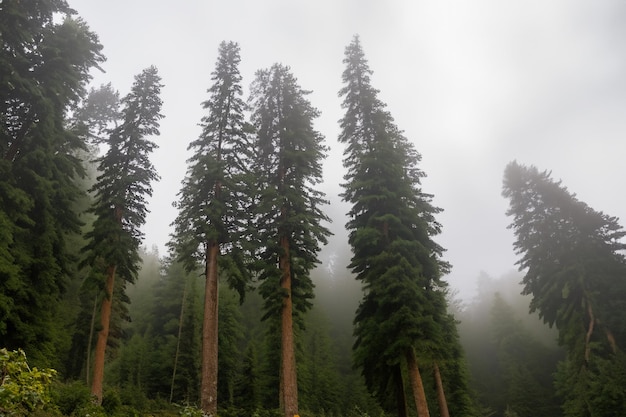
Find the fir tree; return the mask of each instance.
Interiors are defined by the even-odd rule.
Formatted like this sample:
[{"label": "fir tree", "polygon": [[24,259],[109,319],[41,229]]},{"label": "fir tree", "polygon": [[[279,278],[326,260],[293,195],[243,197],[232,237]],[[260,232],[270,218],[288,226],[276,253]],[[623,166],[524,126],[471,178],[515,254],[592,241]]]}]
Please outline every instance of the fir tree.
[{"label": "fir tree", "polygon": [[[396,393],[405,392],[397,368],[403,363],[407,364],[417,410],[420,417],[428,415],[428,408],[417,361],[417,354],[437,345],[443,336],[441,327],[433,317],[442,314],[432,295],[446,287],[441,277],[448,269],[448,264],[441,260],[443,249],[431,239],[441,230],[433,216],[441,210],[431,205],[431,196],[422,192],[420,182],[425,174],[417,167],[421,157],[395,125],[393,119],[377,96],[378,92],[370,84],[370,71],[359,40],[356,36],[346,49],[344,62],[346,66],[343,76],[344,87],[340,90],[345,114],[340,123],[341,130],[339,141],[345,144],[344,165],[347,169],[342,198],[352,204],[347,225],[353,256],[349,266],[363,284],[364,296],[356,312],[354,356],[356,365],[361,368],[370,392],[383,397],[390,383],[395,384]],[[399,416],[405,413],[404,398],[398,396]]]},{"label": "fir tree", "polygon": [[151,183],[159,178],[148,156],[156,148],[156,144],[150,140],[152,136],[159,134],[159,121],[161,117],[160,80],[156,67],[149,67],[137,76],[130,92],[122,101],[122,119],[117,127],[110,131],[107,143],[109,147],[105,155],[98,159],[100,173],[92,190],[96,200],[92,209],[96,217],[92,230],[85,235],[89,242],[84,249],[87,254],[85,262],[103,277],[105,294],[101,304],[101,324],[96,347],[92,393],[101,403],[105,353],[110,328],[111,310],[114,299],[115,277],[123,280],[116,286],[123,291],[127,282],[134,282],[140,263],[139,249],[143,236],[140,228],[145,222],[145,217],[148,211],[146,198],[152,194]]},{"label": "fir tree", "polygon": [[[626,413],[625,381],[618,375],[600,371],[608,361],[620,367],[623,362],[622,348],[625,342],[624,305],[626,298],[626,262],[623,252],[626,246],[621,240],[626,234],[616,218],[594,210],[569,192],[559,181],[552,180],[549,173],[513,162],[505,169],[503,195],[511,200],[507,214],[513,217],[512,227],[516,236],[514,247],[521,257],[518,263],[521,270],[527,270],[523,280],[525,294],[533,296],[530,305],[531,311],[537,311],[546,323],[558,329],[560,343],[566,348],[567,358],[559,371],[561,381],[567,381],[559,387],[566,400],[564,407],[566,416],[617,415]],[[621,387],[621,395],[610,413],[599,410],[598,403],[605,394],[592,388],[597,384]]]},{"label": "fir tree", "polygon": [[83,21],[70,17],[74,14],[65,1],[38,0],[30,2],[3,1],[0,22],[0,144],[0,338],[8,349],[24,348],[34,364],[57,363],[60,343],[56,316],[59,299],[65,290],[75,264],[67,245],[67,239],[81,230],[74,204],[81,192],[75,180],[84,172],[77,155],[84,145],[79,136],[66,125],[68,112],[85,93],[84,88],[90,78],[89,71],[104,60],[98,40]]},{"label": "fir tree", "polygon": [[313,127],[313,121],[319,114],[306,99],[307,92],[301,89],[288,67],[276,64],[269,69],[257,71],[255,80],[251,87],[252,119],[256,134],[255,141],[256,161],[254,167],[257,191],[255,213],[255,238],[259,243],[259,260],[256,266],[261,280],[260,291],[265,300],[266,317],[280,318],[281,351],[280,392],[280,405],[285,415],[290,417],[298,413],[297,380],[293,320],[310,308],[313,295],[313,286],[309,272],[319,261],[317,257],[321,243],[325,243],[330,233],[320,222],[329,220],[320,209],[326,202],[322,193],[314,188],[322,178],[321,162],[326,150],[322,143],[323,138]]},{"label": "fir tree", "polygon": [[238,236],[242,229],[246,203],[243,184],[249,155],[243,112],[245,104],[241,98],[241,78],[238,67],[240,61],[239,46],[232,42],[222,42],[219,48],[217,64],[212,75],[213,84],[208,90],[210,98],[202,104],[208,113],[202,120],[202,135],[188,146],[195,153],[188,161],[188,171],[175,206],[180,210],[174,223],[175,231],[171,245],[189,271],[197,270],[198,264],[204,265],[206,277],[202,345],[201,407],[205,413],[213,416],[217,415],[218,353],[218,268],[220,265],[231,286],[239,290],[242,300],[246,285],[245,270],[242,261],[243,248]]}]

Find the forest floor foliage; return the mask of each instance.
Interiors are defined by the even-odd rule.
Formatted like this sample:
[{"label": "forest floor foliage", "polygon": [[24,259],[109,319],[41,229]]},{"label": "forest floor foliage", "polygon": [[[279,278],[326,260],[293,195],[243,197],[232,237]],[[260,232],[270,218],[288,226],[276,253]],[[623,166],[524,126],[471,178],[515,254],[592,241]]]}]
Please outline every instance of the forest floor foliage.
[{"label": "forest floor foliage", "polygon": [[[182,405],[170,403],[164,399],[148,399],[138,388],[110,388],[105,390],[101,406],[95,404],[90,389],[84,382],[76,381],[63,383],[55,380],[56,371],[52,369],[39,369],[28,365],[24,352],[20,350],[12,351],[0,348],[0,417],[20,417],[24,416],[43,417],[204,417],[202,411],[194,405]],[[248,410],[231,405],[218,411],[218,417],[281,417],[279,410]],[[300,413],[300,417],[340,417],[330,413],[312,413],[305,410]],[[344,417],[371,417],[356,407]]]}]

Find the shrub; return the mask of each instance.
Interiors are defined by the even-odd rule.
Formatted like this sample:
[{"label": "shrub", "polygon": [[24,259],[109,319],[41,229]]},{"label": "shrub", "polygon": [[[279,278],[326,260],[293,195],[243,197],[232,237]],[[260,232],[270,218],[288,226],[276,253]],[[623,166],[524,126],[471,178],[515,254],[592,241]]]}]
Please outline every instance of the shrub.
[{"label": "shrub", "polygon": [[28,364],[23,350],[9,351],[4,347],[0,352],[0,415],[13,415],[17,416],[31,414],[37,409],[41,409],[51,401],[51,385],[56,372],[53,368],[40,370],[35,367],[31,369]]},{"label": "shrub", "polygon": [[104,392],[102,402],[102,406],[106,412],[109,416],[115,415],[117,411],[121,408],[122,404],[119,392],[115,389],[109,389]]},{"label": "shrub", "polygon": [[89,387],[83,383],[78,381],[67,384],[58,384],[53,391],[54,402],[57,406],[62,414],[69,416],[76,410],[80,408],[84,408],[92,402],[92,398]]}]

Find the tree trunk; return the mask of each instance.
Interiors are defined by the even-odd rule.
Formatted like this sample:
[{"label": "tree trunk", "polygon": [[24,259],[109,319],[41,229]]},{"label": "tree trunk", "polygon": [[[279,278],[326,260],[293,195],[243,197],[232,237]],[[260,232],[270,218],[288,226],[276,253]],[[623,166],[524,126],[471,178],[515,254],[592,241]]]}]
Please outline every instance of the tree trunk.
[{"label": "tree trunk", "polygon": [[116,265],[112,265],[107,268],[106,274],[105,295],[102,301],[101,308],[101,330],[99,331],[96,345],[93,376],[91,393],[95,398],[98,405],[102,404],[103,392],[103,383],[105,356],[105,352],[108,339],[112,306],[113,298],[113,292],[116,269]]},{"label": "tree trunk", "polygon": [[433,370],[436,386],[438,402],[439,407],[440,411],[440,417],[449,417],[449,413],[446,399],[442,381],[440,370],[436,361],[433,364]]},{"label": "tree trunk", "polygon": [[430,417],[423,384],[418,366],[414,349],[410,346],[405,352],[411,385],[416,407],[418,417]]},{"label": "tree trunk", "polygon": [[280,238],[280,245],[282,249],[282,253],[279,257],[279,266],[282,274],[280,284],[284,294],[281,316],[281,355],[282,393],[283,397],[282,400],[284,415],[286,417],[292,417],[298,414],[297,372],[296,368],[294,342],[292,308],[293,310],[291,291],[292,282],[290,263],[289,241],[285,235]]},{"label": "tree trunk", "polygon": [[97,312],[97,303],[99,295],[97,292],[94,297],[94,302],[91,319],[90,326],[90,330],[88,338],[87,346],[86,365],[86,383],[88,387],[90,384],[91,370],[90,372],[91,362],[91,356],[93,337],[95,326],[95,319]]},{"label": "tree trunk", "polygon": [[202,359],[201,382],[201,408],[204,413],[213,417],[217,416],[217,389],[218,367],[218,281],[217,260],[219,252],[219,244],[213,241],[208,244],[207,253],[206,280],[204,306],[202,338]]},{"label": "tree trunk", "polygon": [[394,378],[397,392],[396,393],[396,399],[397,405],[398,417],[408,417],[408,407],[406,399],[405,391],[404,386],[404,381],[402,375],[402,370],[400,364],[394,367]]},{"label": "tree trunk", "polygon": [[179,318],[178,331],[176,348],[172,376],[170,391],[169,403],[172,403],[173,398],[178,361],[180,349],[181,338],[183,323],[185,304],[187,292],[187,281],[186,279],[183,294]]}]

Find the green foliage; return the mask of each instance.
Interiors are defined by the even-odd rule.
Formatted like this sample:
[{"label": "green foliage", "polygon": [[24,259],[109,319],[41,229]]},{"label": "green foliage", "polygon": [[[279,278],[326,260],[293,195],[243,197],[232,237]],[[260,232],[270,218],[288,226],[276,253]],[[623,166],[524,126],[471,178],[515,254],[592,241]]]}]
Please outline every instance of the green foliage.
[{"label": "green foliage", "polygon": [[84,172],[77,155],[85,145],[77,134],[66,123],[68,110],[83,96],[85,84],[90,80],[89,70],[104,60],[98,40],[82,20],[71,18],[73,12],[63,0],[37,0],[30,2],[12,1],[3,3],[0,24],[0,95],[2,99],[0,106],[0,226],[0,337],[9,349],[24,348],[29,352],[29,359],[38,365],[58,358],[59,337],[64,337],[56,320],[59,298],[64,291],[75,264],[67,240],[79,232],[81,224],[73,205],[81,192],[75,180]]},{"label": "green foliage", "polygon": [[241,314],[234,292],[224,289],[220,291],[220,297],[218,306],[220,319],[218,341],[219,350],[220,354],[218,360],[219,371],[218,376],[218,403],[234,405],[234,393],[236,381],[238,373],[241,369],[241,353],[238,348],[243,337],[243,329],[241,323]]},{"label": "green foliage", "polygon": [[[326,151],[321,134],[314,129],[313,122],[320,113],[306,100],[307,91],[302,90],[288,67],[275,63],[270,69],[259,70],[251,87],[252,123],[255,129],[255,146],[256,157],[253,168],[256,190],[254,211],[253,238],[257,247],[256,261],[253,266],[258,273],[258,279],[262,282],[259,289],[265,300],[266,318],[280,316],[284,295],[280,282],[283,271],[279,268],[278,259],[282,256],[288,257],[292,281],[290,290],[293,301],[296,320],[311,307],[310,300],[313,296],[313,288],[309,273],[319,261],[317,255],[321,244],[325,244],[330,233],[321,223],[330,219],[320,210],[326,202],[323,193],[314,188],[322,179],[322,161]],[[280,246],[282,237],[287,240],[289,253],[284,253],[285,248]]]},{"label": "green foliage", "polygon": [[357,36],[345,50],[343,79],[344,85],[339,94],[343,99],[344,116],[340,121],[341,132],[338,140],[345,145],[343,164],[347,170],[342,198],[351,205],[347,227],[353,254],[349,267],[362,283],[364,292],[354,320],[354,364],[361,369],[369,391],[385,404],[393,392],[404,392],[403,378],[393,378],[399,374],[405,355],[416,349],[422,361],[459,359],[461,355],[445,342],[455,340],[455,323],[447,318],[445,295],[446,284],[441,278],[450,266],[441,259],[443,249],[431,239],[442,229],[433,216],[441,211],[431,204],[432,197],[421,190],[421,180],[425,175],[418,166],[421,157],[394,123],[392,117],[378,98],[378,91],[370,85],[370,70]]},{"label": "green foliage", "polygon": [[51,387],[56,371],[52,369],[46,369],[30,368],[27,362],[25,353],[21,350],[10,351],[3,347],[0,351],[0,415],[25,415],[42,408],[52,400]]},{"label": "green foliage", "polygon": [[108,132],[106,143],[109,147],[105,155],[98,159],[100,175],[91,191],[94,192],[96,201],[91,210],[97,216],[92,229],[85,236],[89,241],[85,248],[87,255],[86,262],[95,270],[104,270],[111,266],[116,266],[116,274],[128,282],[133,282],[136,277],[140,259],[138,253],[143,235],[140,229],[144,222],[148,210],[146,197],[152,195],[151,182],[159,178],[148,156],[157,146],[150,137],[159,134],[159,120],[163,117],[160,113],[162,102],[159,96],[162,85],[156,67],[152,66],[144,70],[136,76],[130,93],[122,99],[121,123]]},{"label": "green foliage", "polygon": [[202,104],[207,113],[202,120],[202,132],[199,138],[190,143],[188,149],[194,152],[188,163],[188,169],[175,205],[179,211],[173,224],[175,231],[170,246],[189,272],[195,271],[199,265],[208,263],[206,247],[211,241],[220,244],[220,265],[230,286],[237,289],[243,300],[248,280],[241,253],[246,243],[240,237],[247,218],[246,208],[249,204],[246,194],[246,177],[251,151],[243,113],[245,104],[242,98],[241,76],[238,68],[240,60],[238,43],[222,42],[219,47],[217,64],[211,78],[214,84],[208,89],[209,98]]},{"label": "green foliage", "polygon": [[204,417],[202,410],[194,406],[188,405],[184,405],[186,406],[180,406],[179,415],[182,417]]},{"label": "green foliage", "polygon": [[459,329],[470,372],[470,386],[477,401],[484,410],[480,415],[487,415],[488,411],[497,416],[502,416],[507,407],[521,415],[546,416],[552,417],[562,415],[560,408],[562,402],[557,396],[553,383],[557,363],[563,356],[563,352],[556,344],[557,334],[539,319],[536,314],[528,314],[529,299],[521,294],[520,274],[514,273],[508,274],[498,279],[492,279],[484,273],[479,277],[477,297],[455,314],[460,321]]},{"label": "green foliage", "polygon": [[493,335],[497,348],[497,359],[500,365],[505,389],[505,402],[508,410],[513,411],[521,415],[527,415],[551,417],[560,415],[560,404],[555,395],[552,376],[557,359],[556,351],[547,348],[534,340],[526,331],[519,320],[514,319],[512,308],[504,301],[500,295],[496,293],[492,309],[492,321]]},{"label": "green foliage", "polygon": [[88,386],[81,382],[76,381],[68,384],[57,384],[54,388],[53,393],[54,403],[63,415],[73,415],[75,411],[90,406],[92,399],[90,391]]},{"label": "green foliage", "polygon": [[[557,181],[551,179],[549,173],[513,162],[505,170],[503,195],[510,199],[509,215],[513,217],[512,227],[516,235],[515,248],[521,256],[518,265],[527,271],[523,280],[525,294],[532,295],[531,311],[537,310],[542,318],[551,325],[555,325],[559,332],[559,341],[567,350],[566,364],[560,368],[561,382],[560,391],[564,396],[567,416],[626,414],[626,402],[615,399],[613,394],[602,390],[589,397],[593,384],[626,387],[626,382],[621,377],[603,371],[620,363],[621,349],[626,343],[624,304],[626,297],[626,259],[623,252],[626,247],[622,240],[626,233],[615,218],[594,210],[579,200]],[[563,389],[564,375],[574,383],[572,389]],[[607,414],[603,402],[613,403],[611,412]]]},{"label": "green foliage", "polygon": [[121,408],[122,404],[121,398],[119,393],[117,389],[107,389],[104,393],[102,403],[101,405],[102,407],[108,415],[115,415],[117,411]]}]

